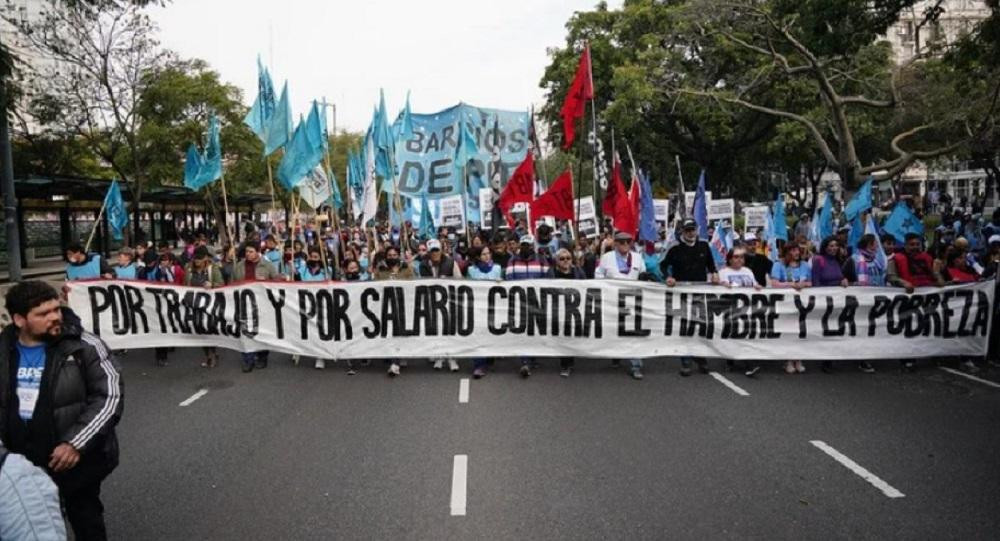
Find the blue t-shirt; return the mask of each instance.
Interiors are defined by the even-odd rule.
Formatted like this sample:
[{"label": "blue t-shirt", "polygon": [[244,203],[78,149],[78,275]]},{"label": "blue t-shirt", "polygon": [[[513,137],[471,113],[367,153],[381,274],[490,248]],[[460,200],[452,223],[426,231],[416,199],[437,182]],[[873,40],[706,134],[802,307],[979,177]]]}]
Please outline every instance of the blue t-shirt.
[{"label": "blue t-shirt", "polygon": [[31,419],[38,399],[41,381],[45,366],[45,360],[46,354],[45,345],[25,346],[18,341],[16,345],[19,356],[19,363],[17,373],[17,387],[16,391],[19,401],[19,416],[26,421]]},{"label": "blue t-shirt", "polygon": [[800,282],[811,281],[811,267],[809,262],[800,261],[798,267],[787,267],[780,261],[774,263],[771,272],[772,279],[779,282]]}]

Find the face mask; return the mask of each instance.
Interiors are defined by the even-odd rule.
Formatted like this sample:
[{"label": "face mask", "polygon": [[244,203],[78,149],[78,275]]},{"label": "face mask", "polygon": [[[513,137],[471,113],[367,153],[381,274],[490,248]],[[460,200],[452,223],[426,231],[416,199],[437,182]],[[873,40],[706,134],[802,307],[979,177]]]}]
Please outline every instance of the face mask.
[{"label": "face mask", "polygon": [[320,267],[322,263],[321,261],[309,261],[308,264],[309,267],[314,269]]},{"label": "face mask", "polygon": [[359,279],[360,275],[360,273],[356,272],[350,272],[346,273],[345,278],[349,281],[354,281]]},{"label": "face mask", "polygon": [[530,247],[521,247],[519,251],[519,255],[523,258],[530,258],[534,253],[534,249]]},{"label": "face mask", "polygon": [[393,267],[397,266],[400,262],[400,258],[387,258],[386,257],[385,262],[388,267]]}]

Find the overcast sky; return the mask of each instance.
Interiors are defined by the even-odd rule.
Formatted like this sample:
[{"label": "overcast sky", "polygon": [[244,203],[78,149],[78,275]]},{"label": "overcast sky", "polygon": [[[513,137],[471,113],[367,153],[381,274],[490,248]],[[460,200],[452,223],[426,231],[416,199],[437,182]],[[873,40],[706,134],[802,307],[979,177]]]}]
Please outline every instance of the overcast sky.
[{"label": "overcast sky", "polygon": [[[287,78],[294,114],[305,112],[311,100],[325,97],[338,105],[337,129],[361,130],[367,127],[380,87],[385,89],[390,118],[395,117],[410,90],[412,111],[422,113],[437,111],[461,101],[479,106],[518,110],[543,102],[544,94],[538,83],[549,60],[545,49],[565,43],[565,24],[574,11],[591,10],[598,0],[507,0],[503,2],[476,0],[370,0],[353,1],[287,0],[174,0],[164,8],[152,8],[151,14],[160,27],[162,44],[185,57],[205,59],[226,80],[242,88],[247,105],[256,97],[256,57],[258,53],[270,68],[277,92]],[[622,0],[611,0],[608,5],[619,8]]]}]

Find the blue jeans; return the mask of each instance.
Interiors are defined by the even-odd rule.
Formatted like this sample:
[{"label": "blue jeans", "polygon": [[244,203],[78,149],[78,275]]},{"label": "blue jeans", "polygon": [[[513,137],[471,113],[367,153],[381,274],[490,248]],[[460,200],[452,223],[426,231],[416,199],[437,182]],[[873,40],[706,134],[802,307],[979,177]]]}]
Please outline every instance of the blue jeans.
[{"label": "blue jeans", "polygon": [[254,365],[256,361],[261,360],[266,361],[268,357],[269,353],[268,351],[260,351],[256,352],[243,352],[241,355],[243,364],[247,366]]}]

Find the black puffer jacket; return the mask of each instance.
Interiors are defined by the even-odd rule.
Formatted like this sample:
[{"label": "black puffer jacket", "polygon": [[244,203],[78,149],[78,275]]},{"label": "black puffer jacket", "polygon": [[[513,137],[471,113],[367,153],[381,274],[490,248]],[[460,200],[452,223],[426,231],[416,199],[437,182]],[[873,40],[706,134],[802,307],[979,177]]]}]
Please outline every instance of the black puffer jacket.
[{"label": "black puffer jacket", "polygon": [[47,347],[45,367],[40,386],[40,394],[32,420],[26,424],[19,416],[16,391],[17,351],[17,328],[11,324],[0,333],[0,438],[10,450],[24,454],[40,467],[46,467],[52,450],[60,443],[68,442],[81,453],[81,463],[76,469],[86,469],[92,472],[109,472],[118,464],[118,443],[114,428],[122,415],[123,395],[120,368],[101,339],[83,330],[79,318],[69,309],[63,308],[62,336]]}]

